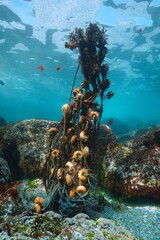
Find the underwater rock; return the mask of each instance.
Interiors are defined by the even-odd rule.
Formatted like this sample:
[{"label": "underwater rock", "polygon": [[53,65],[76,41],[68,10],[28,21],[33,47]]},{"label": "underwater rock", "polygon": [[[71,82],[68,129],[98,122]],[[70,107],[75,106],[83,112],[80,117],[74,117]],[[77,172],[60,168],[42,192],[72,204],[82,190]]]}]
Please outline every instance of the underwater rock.
[{"label": "underwater rock", "polygon": [[[121,120],[116,118],[112,118],[112,122],[110,126],[114,134],[117,135],[124,134],[128,132],[129,130],[129,128],[126,122],[124,122]],[[107,124],[107,122],[111,119],[104,119],[100,122],[103,124]]]},{"label": "underwater rock", "polygon": [[[47,131],[52,128],[59,128],[59,122],[40,119],[32,119],[28,120],[20,121],[12,125],[7,125],[3,130],[3,134],[1,134],[0,148],[1,148],[5,159],[7,160],[10,168],[12,176],[14,180],[20,179],[24,176],[35,177],[42,177],[43,173],[45,160],[49,153],[49,144],[47,136]],[[111,130],[107,125],[101,125],[100,128],[99,133],[96,144],[96,149],[98,156],[102,156],[107,149],[108,144],[116,145],[116,139]]]},{"label": "underwater rock", "polygon": [[42,175],[43,165],[45,158],[48,153],[48,146],[46,133],[49,128],[58,126],[58,122],[51,121],[39,119],[33,119],[27,120],[17,122],[13,125],[6,126],[6,128],[3,132],[2,138],[0,144],[0,146],[7,161],[11,169],[12,177],[17,180],[25,174],[25,175],[37,177]]},{"label": "underwater rock", "polygon": [[92,239],[96,239],[103,240],[108,239],[138,240],[132,233],[128,231],[123,227],[120,226],[115,222],[111,220],[103,218],[98,218],[97,220],[93,220],[89,219],[88,215],[82,213],[78,214],[72,218],[67,218],[63,219],[59,214],[49,211],[45,213],[37,215],[30,215],[24,212],[21,215],[0,217],[0,222],[1,240],[9,239],[13,240],[14,239],[28,239],[32,240],[39,239],[43,240],[48,239],[58,239],[56,240],[64,239],[68,239],[73,240],[78,239],[85,240]]},{"label": "underwater rock", "polygon": [[0,185],[1,183],[6,184],[7,184],[11,181],[10,180],[11,175],[9,167],[7,162],[4,158],[0,157]]},{"label": "underwater rock", "polygon": [[159,122],[155,120],[149,120],[151,121],[146,121],[140,122],[135,126],[135,130],[136,129],[140,132],[141,132],[142,135],[142,132],[147,131],[149,131],[156,128],[159,124]]},{"label": "underwater rock", "polygon": [[107,153],[102,164],[105,175],[104,180],[104,184],[109,190],[116,191],[128,197],[143,197],[150,196],[160,200],[160,144],[159,146],[160,127],[159,127],[150,132],[147,132],[136,138],[133,142],[131,141],[124,145],[120,144],[117,148]]},{"label": "underwater rock", "polygon": [[11,215],[15,214],[17,215],[22,213],[23,212],[30,212],[30,214],[34,214],[36,212],[35,199],[44,199],[44,203],[40,205],[43,211],[43,213],[46,206],[47,206],[50,199],[50,195],[46,196],[46,192],[44,186],[43,180],[36,178],[38,179],[27,179],[9,183],[8,185],[1,183],[0,184],[0,216],[6,215]]},{"label": "underwater rock", "polygon": [[[159,136],[158,138],[159,133],[158,126],[157,128],[155,127],[150,126],[150,127],[143,129],[139,129],[139,128],[128,132],[124,134],[121,134],[116,136],[118,144],[119,143],[125,143],[127,141],[134,140],[136,138],[136,142],[134,141],[134,144],[137,145],[142,145],[144,140],[146,137],[147,135],[150,139],[150,140],[154,138],[155,143],[156,142],[159,141],[160,143],[160,140],[158,140]],[[152,131],[155,132],[155,136],[153,136]],[[140,138],[137,138],[138,137],[140,136]]]},{"label": "underwater rock", "polygon": [[0,116],[0,127],[5,126],[8,124],[4,118]]},{"label": "underwater rock", "polygon": [[140,136],[137,137],[133,142],[133,148],[139,148],[143,146],[151,148],[155,146],[153,145],[156,145],[160,147],[160,126],[157,127],[149,131],[143,131]]},{"label": "underwater rock", "polygon": [[130,131],[124,134],[118,135],[116,136],[118,144],[119,143],[120,144],[121,143],[125,143],[127,141],[133,140],[135,138],[137,131],[135,130],[131,130],[133,131]]},{"label": "underwater rock", "polygon": [[107,149],[111,147],[111,148],[116,146],[117,144],[116,138],[112,131],[110,127],[104,124],[101,124],[100,127],[96,143],[95,149],[95,153],[96,157],[100,157],[99,158],[103,157],[103,156]]},{"label": "underwater rock", "polygon": [[58,122],[51,121],[38,119],[31,119],[33,120],[29,120],[21,121],[21,122],[14,125],[13,130],[13,139],[17,134],[16,141],[17,149],[19,153],[19,166],[23,171],[25,175],[37,177],[42,176],[42,171],[43,173],[45,159],[48,154],[48,145],[47,138],[46,134],[48,129],[52,127],[56,127],[58,126]]}]

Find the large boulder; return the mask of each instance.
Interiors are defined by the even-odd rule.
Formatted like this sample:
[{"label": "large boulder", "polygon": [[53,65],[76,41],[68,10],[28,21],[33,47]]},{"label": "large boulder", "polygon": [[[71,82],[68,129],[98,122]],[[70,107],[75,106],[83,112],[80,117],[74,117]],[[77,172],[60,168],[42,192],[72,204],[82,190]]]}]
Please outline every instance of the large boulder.
[{"label": "large boulder", "polygon": [[[21,179],[24,175],[32,177],[42,177],[43,175],[44,165],[47,157],[49,153],[49,143],[47,135],[47,130],[53,127],[59,127],[59,122],[40,119],[32,119],[28,120],[20,121],[13,125],[9,125],[2,128],[0,132],[1,136],[0,137],[0,149],[2,149],[4,157],[6,158],[10,167],[13,179]],[[116,139],[111,130],[107,125],[101,125],[95,148],[95,151],[97,151],[97,157],[102,155],[107,150],[107,146],[111,143],[114,147],[116,143]]]},{"label": "large boulder", "polygon": [[6,126],[3,130],[3,134],[1,134],[0,148],[2,149],[4,157],[6,158],[10,167],[13,179],[20,179],[23,175],[27,175],[33,177],[38,177],[42,175],[44,161],[48,153],[47,130],[53,127],[57,127],[59,123],[58,122],[39,119],[32,119],[28,120],[20,121],[13,125]]},{"label": "large boulder", "polygon": [[144,133],[133,141],[128,142],[126,145],[118,145],[118,147],[113,150],[108,152],[104,159],[102,164],[103,168],[104,175],[103,184],[110,190],[116,191],[128,197],[135,196],[143,197],[150,196],[160,199],[160,127],[159,127],[151,131]]}]

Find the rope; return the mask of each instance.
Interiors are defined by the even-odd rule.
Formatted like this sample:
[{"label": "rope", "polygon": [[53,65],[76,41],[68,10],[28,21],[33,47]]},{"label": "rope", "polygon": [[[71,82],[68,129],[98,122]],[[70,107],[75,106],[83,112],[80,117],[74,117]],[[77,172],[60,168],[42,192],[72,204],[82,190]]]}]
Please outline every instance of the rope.
[{"label": "rope", "polygon": [[69,104],[71,102],[71,98],[73,90],[75,83],[78,72],[80,65],[80,63],[79,63],[76,70],[74,78],[72,85],[72,86],[69,99]]}]

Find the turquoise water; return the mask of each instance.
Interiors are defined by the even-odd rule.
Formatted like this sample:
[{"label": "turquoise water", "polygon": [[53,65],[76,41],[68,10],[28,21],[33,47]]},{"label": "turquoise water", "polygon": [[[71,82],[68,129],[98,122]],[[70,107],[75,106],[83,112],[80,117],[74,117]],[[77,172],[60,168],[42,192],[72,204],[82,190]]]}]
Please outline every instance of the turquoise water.
[{"label": "turquoise water", "polygon": [[[68,34],[76,27],[86,28],[90,22],[95,22],[101,27],[105,27],[108,40],[108,54],[105,61],[109,66],[109,78],[112,82],[110,90],[115,92],[115,96],[104,103],[104,110],[102,120],[109,118],[115,118],[120,120],[126,122],[129,128],[135,128],[139,124],[149,121],[153,123],[160,122],[160,67],[160,27],[159,23],[160,17],[160,0],[154,0],[57,0],[0,0],[0,111],[0,116],[4,117],[7,121],[15,122],[19,120],[35,118],[40,118],[54,120],[60,120],[62,116],[61,106],[68,101],[70,94],[72,84],[78,64],[78,54],[76,50],[72,51],[65,49],[64,44],[67,39]],[[141,206],[138,204],[135,206],[128,206],[123,212],[118,212],[114,209],[107,207],[104,210],[105,216],[114,220],[144,239],[158,240],[160,234],[158,226],[155,230],[155,226],[160,220],[160,211],[159,206]],[[79,86],[83,78],[79,70],[76,81],[75,88]]]},{"label": "turquoise water", "polygon": [[[115,92],[115,96],[110,100],[105,102],[103,118],[117,118],[127,122],[134,127],[137,123],[150,120],[159,121],[160,117],[160,113],[159,109],[160,103],[160,73],[159,69],[160,59],[160,28],[159,24],[160,14],[160,2],[155,0],[146,0],[148,1],[134,0],[130,1],[124,0],[63,0],[59,1],[55,0],[34,0],[30,1],[24,0],[0,0],[0,69],[1,73],[0,78],[6,85],[0,85],[0,116],[6,117],[6,120],[14,122],[18,120],[34,118],[42,118],[56,120],[60,120],[62,115],[61,108],[62,104],[68,102],[71,86],[78,63],[77,59],[78,55],[76,51],[71,51],[64,48],[64,44],[70,31],[77,27],[85,28],[89,22],[95,22],[100,26],[105,27],[109,45],[108,46],[109,52],[105,60],[110,65],[109,76],[112,82],[110,89]],[[77,87],[82,80],[82,76],[79,70],[76,85]],[[37,66],[44,66],[44,71],[40,72]],[[57,66],[60,66],[60,70],[56,71]]]}]

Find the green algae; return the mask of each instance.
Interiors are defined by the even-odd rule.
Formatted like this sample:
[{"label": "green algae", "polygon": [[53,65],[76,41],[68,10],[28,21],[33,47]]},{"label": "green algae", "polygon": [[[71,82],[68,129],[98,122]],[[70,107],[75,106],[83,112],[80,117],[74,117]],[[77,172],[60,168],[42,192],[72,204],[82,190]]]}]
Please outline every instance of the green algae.
[{"label": "green algae", "polygon": [[102,232],[104,237],[108,237],[109,233],[106,231],[104,231]]},{"label": "green algae", "polygon": [[60,234],[62,229],[62,220],[56,218],[52,218],[52,219],[47,216],[37,216],[32,220],[34,221],[29,221],[25,223],[25,224],[19,221],[15,221],[11,223],[12,228],[15,234],[17,232],[22,234],[26,236],[27,237],[31,237],[39,239],[40,237],[44,236],[48,236],[48,233],[50,233],[52,238]]},{"label": "green algae", "polygon": [[28,187],[33,188],[37,188],[38,183],[37,185],[37,179],[29,179],[28,181],[28,185],[27,183]]},{"label": "green algae", "polygon": [[94,240],[94,238],[95,234],[92,232],[88,233],[87,232],[87,236],[89,240]]},{"label": "green algae", "polygon": [[122,144],[118,144],[117,149],[118,150],[122,150],[125,146],[125,145],[121,143]]}]

